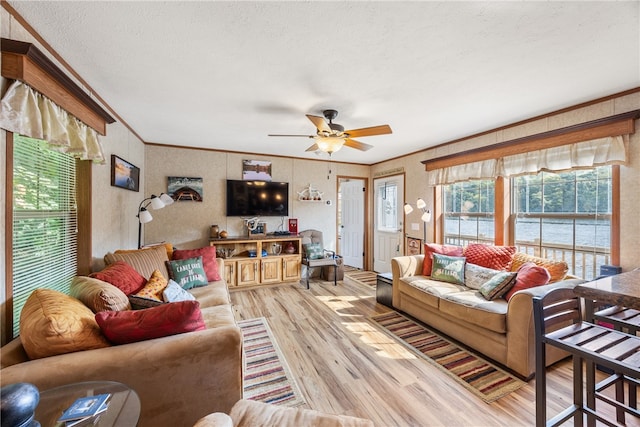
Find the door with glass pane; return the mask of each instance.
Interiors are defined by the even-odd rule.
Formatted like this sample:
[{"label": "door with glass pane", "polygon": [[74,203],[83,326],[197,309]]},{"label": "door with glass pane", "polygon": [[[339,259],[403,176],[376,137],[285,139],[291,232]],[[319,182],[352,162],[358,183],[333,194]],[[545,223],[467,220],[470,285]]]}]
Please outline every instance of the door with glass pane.
[{"label": "door with glass pane", "polygon": [[395,175],[374,180],[375,195],[374,202],[374,243],[373,247],[374,259],[374,271],[379,272],[391,272],[391,267],[390,262],[392,257],[400,256],[403,252],[403,219],[404,175]]}]

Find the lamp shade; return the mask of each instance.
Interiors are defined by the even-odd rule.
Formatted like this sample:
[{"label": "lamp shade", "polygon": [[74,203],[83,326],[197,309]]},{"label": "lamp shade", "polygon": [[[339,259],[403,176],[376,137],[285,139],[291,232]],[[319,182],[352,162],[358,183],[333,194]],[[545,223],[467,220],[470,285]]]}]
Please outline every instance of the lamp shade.
[{"label": "lamp shade", "polygon": [[161,209],[165,207],[165,205],[160,198],[152,194],[150,204],[153,209],[156,210]]},{"label": "lamp shade", "polygon": [[431,221],[431,214],[430,210],[426,210],[421,217],[421,219],[423,222],[427,222],[427,223]]},{"label": "lamp shade", "polygon": [[413,210],[413,208],[410,204],[406,203],[405,202],[404,208],[403,206],[404,210],[405,215],[406,215],[410,214]]},{"label": "lamp shade", "polygon": [[174,201],[172,197],[165,193],[163,193],[160,195],[160,199],[164,204],[166,206],[170,205],[175,202]]},{"label": "lamp shade", "polygon": [[344,138],[334,137],[320,137],[315,141],[319,149],[324,152],[331,153],[335,152],[341,149],[345,142]]},{"label": "lamp shade", "polygon": [[426,203],[422,198],[418,198],[416,202],[416,205],[418,209],[424,209],[426,207]]},{"label": "lamp shade", "polygon": [[153,218],[149,211],[147,209],[143,208],[142,207],[139,213],[139,220],[141,224],[146,223],[147,223],[153,220]]}]

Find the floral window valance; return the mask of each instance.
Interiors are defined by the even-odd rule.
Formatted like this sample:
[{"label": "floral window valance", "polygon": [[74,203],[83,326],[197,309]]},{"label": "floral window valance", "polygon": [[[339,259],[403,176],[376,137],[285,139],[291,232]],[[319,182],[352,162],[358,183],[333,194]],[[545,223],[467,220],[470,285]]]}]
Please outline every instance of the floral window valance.
[{"label": "floral window valance", "polygon": [[59,106],[48,98],[21,81],[16,80],[10,86],[0,101],[0,127],[6,130],[33,138],[41,139],[47,141],[52,149],[70,154],[77,158],[84,160],[91,160],[98,163],[104,163],[104,156],[97,132]]}]

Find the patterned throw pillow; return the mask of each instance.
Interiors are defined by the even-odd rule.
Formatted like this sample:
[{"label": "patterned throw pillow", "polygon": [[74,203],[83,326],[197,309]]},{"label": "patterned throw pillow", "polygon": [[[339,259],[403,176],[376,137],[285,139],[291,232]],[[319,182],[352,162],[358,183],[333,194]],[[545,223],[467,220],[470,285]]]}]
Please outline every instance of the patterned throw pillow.
[{"label": "patterned throw pillow", "polygon": [[504,296],[504,297],[508,302],[514,293],[520,290],[546,285],[550,280],[551,277],[546,268],[539,266],[532,262],[528,262],[521,265],[517,272],[515,284]]},{"label": "patterned throw pillow", "polygon": [[515,284],[516,276],[516,272],[500,272],[480,287],[479,291],[483,296],[486,299],[490,301],[501,297]]},{"label": "patterned throw pillow", "polygon": [[118,311],[132,309],[127,296],[120,289],[113,285],[95,278],[84,276],[75,276],[70,286],[70,295],[78,299],[95,313],[102,311]]},{"label": "patterned throw pillow", "polygon": [[146,283],[146,279],[141,275],[132,267],[124,261],[116,261],[113,263],[108,265],[101,271],[90,274],[90,277],[95,278],[110,283],[120,289],[126,295],[134,294],[141,289]]},{"label": "patterned throw pillow", "polygon": [[465,257],[455,257],[433,253],[433,263],[431,277],[432,279],[457,284],[464,285],[465,271]]},{"label": "patterned throw pillow", "polygon": [[116,344],[124,344],[188,332],[206,329],[198,301],[183,301],[174,303],[169,303],[143,310],[114,312],[103,312],[96,314],[95,319],[108,340]]},{"label": "patterned throw pillow", "polygon": [[185,290],[173,280],[169,280],[168,286],[164,289],[163,294],[163,300],[166,302],[192,301],[196,299],[192,294]]},{"label": "patterned throw pillow", "polygon": [[464,255],[467,259],[467,262],[484,267],[504,271],[509,271],[516,251],[516,246],[496,246],[483,244],[471,243],[464,249]]},{"label": "patterned throw pillow", "polygon": [[167,279],[161,274],[159,270],[155,270],[143,288],[135,294],[137,296],[162,301],[162,293],[168,284]]},{"label": "patterned throw pillow", "polygon": [[472,289],[479,290],[482,285],[491,279],[497,274],[501,272],[501,271],[488,268],[480,266],[467,262],[465,265],[465,286]]},{"label": "patterned throw pillow", "polygon": [[181,260],[201,256],[203,261],[203,267],[209,282],[222,280],[218,270],[218,265],[216,259],[216,250],[215,246],[207,246],[198,249],[176,250],[173,251],[172,260]]},{"label": "patterned throw pillow", "polygon": [[135,295],[129,295],[128,298],[131,305],[132,309],[136,310],[145,309],[158,306],[159,305],[165,304],[165,302],[154,299],[149,298]]},{"label": "patterned throw pillow", "polygon": [[563,280],[568,271],[568,264],[564,261],[558,261],[539,257],[520,252],[517,252],[513,258],[513,263],[511,267],[511,271],[517,271],[524,263],[531,262],[541,267],[544,267],[549,273],[551,277],[548,283],[552,283]]},{"label": "patterned throw pillow", "polygon": [[435,244],[431,243],[424,244],[425,254],[423,264],[423,268],[422,275],[427,276],[431,276],[432,272],[433,254],[439,254],[451,256],[455,256],[459,257],[463,256],[463,248],[460,246]]},{"label": "patterned throw pillow", "polygon": [[306,254],[309,259],[319,259],[323,258],[324,253],[323,249],[319,243],[309,243],[303,245]]},{"label": "patterned throw pillow", "polygon": [[184,289],[190,289],[196,287],[205,286],[209,284],[202,263],[202,256],[198,257],[181,260],[168,261],[167,264],[171,279],[180,285]]}]

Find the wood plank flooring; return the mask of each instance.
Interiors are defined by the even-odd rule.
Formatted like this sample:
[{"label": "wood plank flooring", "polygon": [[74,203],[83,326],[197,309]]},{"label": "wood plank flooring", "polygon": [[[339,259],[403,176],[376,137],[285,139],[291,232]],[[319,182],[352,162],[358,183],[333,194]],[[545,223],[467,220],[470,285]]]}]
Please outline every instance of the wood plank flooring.
[{"label": "wood plank flooring", "polygon": [[[535,380],[531,381],[521,389],[488,405],[448,376],[407,350],[376,327],[369,317],[390,309],[375,302],[375,288],[346,279],[335,287],[332,282],[312,282],[310,291],[300,283],[235,290],[230,293],[237,320],[266,317],[307,403],[306,407],[329,413],[352,415],[370,419],[378,426],[531,426],[535,424]],[[567,360],[558,364],[548,371],[548,414],[552,416],[567,406],[571,400],[571,363]],[[626,425],[639,425],[634,418]]]}]

